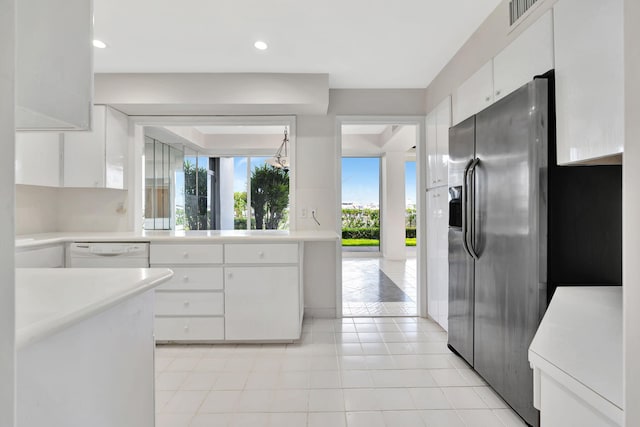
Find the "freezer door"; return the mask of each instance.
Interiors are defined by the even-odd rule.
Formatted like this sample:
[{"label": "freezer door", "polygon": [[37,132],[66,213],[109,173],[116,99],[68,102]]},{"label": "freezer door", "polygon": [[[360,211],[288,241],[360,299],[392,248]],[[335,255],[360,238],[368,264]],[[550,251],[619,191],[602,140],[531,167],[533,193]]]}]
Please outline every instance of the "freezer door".
[{"label": "freezer door", "polygon": [[475,170],[475,222],[474,247],[480,258],[475,262],[475,315],[474,338],[475,344],[474,367],[480,374],[529,424],[538,426],[538,414],[533,405],[533,375],[527,359],[527,351],[540,320],[540,290],[545,280],[545,258],[540,255],[546,245],[546,181],[548,150],[547,145],[547,80],[535,80],[477,115],[476,120],[476,156],[480,160]]},{"label": "freezer door", "polygon": [[474,312],[474,261],[463,248],[462,237],[462,231],[450,227],[448,236],[449,246],[448,256],[449,260],[449,285],[448,294],[449,300],[448,321],[448,346],[466,360],[472,367],[474,363]]},{"label": "freezer door", "polygon": [[449,150],[449,222],[448,245],[449,279],[448,294],[449,298],[448,309],[448,344],[450,348],[462,356],[469,364],[473,365],[473,350],[474,346],[473,323],[473,276],[474,260],[469,254],[463,242],[463,223],[462,216],[465,212],[462,188],[464,181],[464,170],[474,157],[475,151],[475,117],[472,117],[450,129]]}]

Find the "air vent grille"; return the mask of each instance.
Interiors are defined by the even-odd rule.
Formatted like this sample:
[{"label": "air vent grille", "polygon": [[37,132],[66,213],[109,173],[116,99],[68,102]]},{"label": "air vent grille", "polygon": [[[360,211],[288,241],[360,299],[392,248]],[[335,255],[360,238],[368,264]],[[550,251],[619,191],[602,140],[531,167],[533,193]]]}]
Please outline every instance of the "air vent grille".
[{"label": "air vent grille", "polygon": [[510,20],[510,24],[511,26],[515,24],[538,0],[511,0],[509,4]]}]

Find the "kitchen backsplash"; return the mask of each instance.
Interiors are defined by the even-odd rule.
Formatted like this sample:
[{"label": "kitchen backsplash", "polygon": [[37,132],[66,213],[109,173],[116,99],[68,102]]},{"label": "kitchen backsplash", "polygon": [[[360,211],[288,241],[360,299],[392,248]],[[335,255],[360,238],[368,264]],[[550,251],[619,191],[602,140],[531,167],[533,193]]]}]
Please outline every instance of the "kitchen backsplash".
[{"label": "kitchen backsplash", "polygon": [[102,189],[66,188],[56,188],[20,185],[16,185],[16,235],[51,232],[78,231],[128,231],[127,206],[127,191]]}]

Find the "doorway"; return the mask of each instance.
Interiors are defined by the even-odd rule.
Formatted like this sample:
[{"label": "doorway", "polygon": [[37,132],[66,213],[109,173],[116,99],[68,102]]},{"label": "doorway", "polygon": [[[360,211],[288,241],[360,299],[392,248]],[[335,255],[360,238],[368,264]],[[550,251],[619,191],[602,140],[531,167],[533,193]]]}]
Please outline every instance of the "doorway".
[{"label": "doorway", "polygon": [[[341,188],[342,280],[341,295],[342,315],[347,317],[414,316],[418,315],[418,281],[416,255],[416,246],[407,247],[407,241],[416,245],[417,215],[415,184],[416,147],[418,138],[417,124],[396,124],[391,122],[374,124],[358,123],[341,125]],[[414,211],[407,210],[407,192],[413,192],[409,197]],[[413,176],[413,186],[407,191],[407,176]],[[407,226],[408,222],[413,223],[413,228]]]}]

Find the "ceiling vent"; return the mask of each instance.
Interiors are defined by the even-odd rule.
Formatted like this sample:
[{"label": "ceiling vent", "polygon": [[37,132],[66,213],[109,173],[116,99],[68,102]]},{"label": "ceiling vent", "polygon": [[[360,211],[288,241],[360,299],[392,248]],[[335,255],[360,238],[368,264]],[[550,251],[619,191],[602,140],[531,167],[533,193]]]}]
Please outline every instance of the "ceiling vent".
[{"label": "ceiling vent", "polygon": [[535,4],[540,0],[511,0],[509,3],[510,23],[510,26],[512,26]]}]

